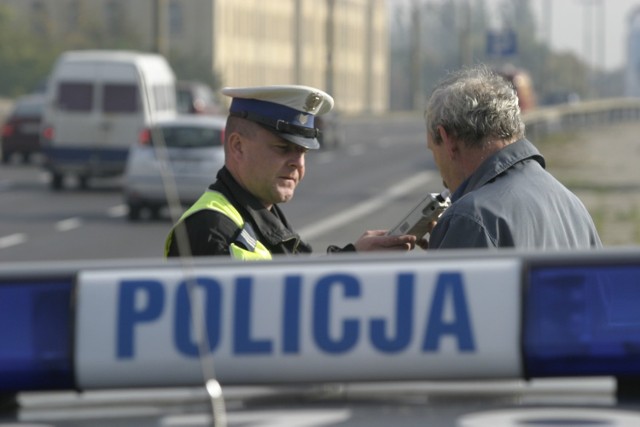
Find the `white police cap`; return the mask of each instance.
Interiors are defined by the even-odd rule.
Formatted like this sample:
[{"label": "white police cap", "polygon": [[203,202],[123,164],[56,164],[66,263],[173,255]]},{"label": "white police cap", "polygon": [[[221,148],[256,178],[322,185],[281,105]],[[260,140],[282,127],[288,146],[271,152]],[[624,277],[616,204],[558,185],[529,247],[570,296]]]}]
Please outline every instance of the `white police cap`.
[{"label": "white police cap", "polygon": [[271,86],[249,87],[225,87],[220,91],[225,95],[233,98],[229,109],[230,115],[247,119],[257,123],[269,129],[288,141],[309,149],[318,149],[320,146],[317,138],[319,131],[315,126],[314,116],[327,113],[333,108],[334,100],[330,95],[323,91],[312,87],[300,85],[275,85]]}]

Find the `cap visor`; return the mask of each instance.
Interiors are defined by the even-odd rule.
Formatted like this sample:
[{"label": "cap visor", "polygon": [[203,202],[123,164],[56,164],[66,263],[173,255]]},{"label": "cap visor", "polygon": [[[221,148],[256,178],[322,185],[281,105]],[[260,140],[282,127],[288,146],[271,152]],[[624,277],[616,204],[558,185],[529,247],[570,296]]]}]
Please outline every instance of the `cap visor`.
[{"label": "cap visor", "polygon": [[319,142],[316,138],[307,138],[300,136],[288,133],[283,133],[275,131],[271,131],[274,133],[284,139],[290,142],[303,147],[307,149],[311,149],[313,150],[321,148]]}]

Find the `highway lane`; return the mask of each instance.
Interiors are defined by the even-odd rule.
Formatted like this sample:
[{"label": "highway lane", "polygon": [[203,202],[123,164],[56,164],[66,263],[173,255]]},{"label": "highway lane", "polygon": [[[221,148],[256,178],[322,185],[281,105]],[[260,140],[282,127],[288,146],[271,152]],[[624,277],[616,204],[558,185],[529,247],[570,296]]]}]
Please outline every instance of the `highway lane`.
[{"label": "highway lane", "polygon": [[[356,239],[366,229],[389,228],[427,191],[439,191],[441,186],[425,143],[423,118],[417,114],[403,117],[344,120],[346,143],[337,149],[309,153],[307,157],[307,175],[299,187],[294,200],[282,206],[294,226],[318,253],[323,253],[329,244],[343,245]],[[162,257],[162,245],[172,222],[167,213],[159,220],[127,221],[119,179],[94,180],[86,190],[78,188],[72,180],[63,191],[53,191],[49,188],[47,175],[39,165],[25,165],[15,162],[0,169],[0,262],[151,258]]]}]

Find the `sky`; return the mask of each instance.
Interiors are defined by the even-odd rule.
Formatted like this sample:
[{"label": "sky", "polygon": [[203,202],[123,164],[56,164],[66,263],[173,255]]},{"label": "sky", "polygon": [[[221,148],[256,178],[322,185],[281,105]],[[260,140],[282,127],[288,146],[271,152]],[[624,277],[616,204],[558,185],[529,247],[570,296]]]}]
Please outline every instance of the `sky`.
[{"label": "sky", "polygon": [[[629,25],[627,17],[630,11],[640,7],[640,0],[530,0],[533,8],[538,17],[539,37],[543,40],[548,40],[550,34],[552,49],[560,51],[572,51],[591,64],[607,71],[611,71],[624,67],[626,63],[626,48]],[[545,7],[550,5],[551,9],[544,12]],[[545,23],[550,21],[551,25],[547,27]]]}]

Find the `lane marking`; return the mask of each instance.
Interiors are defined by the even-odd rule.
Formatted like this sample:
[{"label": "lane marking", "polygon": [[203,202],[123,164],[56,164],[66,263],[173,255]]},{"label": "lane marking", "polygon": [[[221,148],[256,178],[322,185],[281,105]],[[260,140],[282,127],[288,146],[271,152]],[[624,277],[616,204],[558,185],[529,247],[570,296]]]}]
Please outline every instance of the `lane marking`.
[{"label": "lane marking", "polygon": [[114,206],[110,207],[107,211],[108,216],[112,218],[122,217],[126,215],[128,212],[128,207],[124,204]]},{"label": "lane marking", "polygon": [[26,242],[27,236],[23,233],[16,233],[8,236],[0,237],[0,249],[2,249],[17,245]]},{"label": "lane marking", "polygon": [[354,206],[350,209],[341,212],[316,223],[298,230],[298,234],[307,240],[312,239],[329,231],[345,225],[369,214],[373,211],[388,204],[390,200],[402,197],[420,187],[425,187],[425,184],[431,181],[439,179],[439,174],[433,171],[424,171],[390,188],[382,194]]},{"label": "lane marking", "polygon": [[82,223],[81,219],[77,217],[74,217],[63,220],[62,220],[56,223],[55,228],[57,231],[61,231],[62,232],[71,230],[79,227],[83,224]]}]

